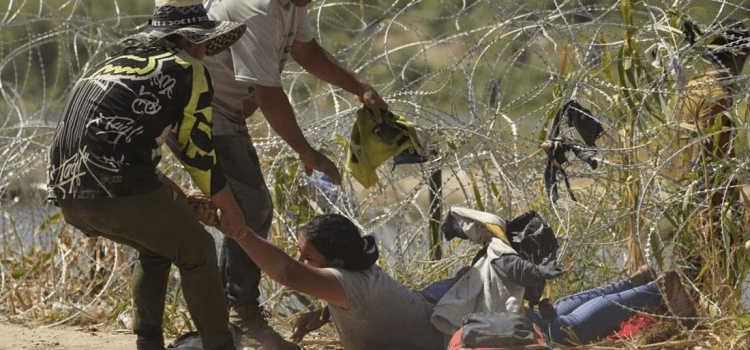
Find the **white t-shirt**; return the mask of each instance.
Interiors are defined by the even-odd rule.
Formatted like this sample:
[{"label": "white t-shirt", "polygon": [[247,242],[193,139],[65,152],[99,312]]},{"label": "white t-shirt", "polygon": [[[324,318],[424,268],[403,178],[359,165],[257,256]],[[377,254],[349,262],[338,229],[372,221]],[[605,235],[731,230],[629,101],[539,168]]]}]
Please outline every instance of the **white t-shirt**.
[{"label": "white t-shirt", "polygon": [[213,56],[204,57],[204,64],[209,68],[215,92],[213,100],[214,126],[213,131],[214,135],[222,135],[247,132],[244,127],[246,116],[243,111],[243,99],[254,98],[255,84],[282,87],[280,74],[289,58],[293,40],[307,42],[313,39],[313,33],[307,14],[307,7],[297,7],[289,0],[204,0],[210,19],[246,23],[247,29],[244,35],[227,50]]},{"label": "white t-shirt", "polygon": [[382,271],[376,264],[364,271],[351,271],[335,268],[327,268],[341,284],[347,297],[348,310],[344,310],[329,304],[328,307],[341,343],[346,350],[441,350],[445,348],[443,335],[430,323],[430,317],[433,311],[434,304],[430,302],[421,294],[411,290]]}]

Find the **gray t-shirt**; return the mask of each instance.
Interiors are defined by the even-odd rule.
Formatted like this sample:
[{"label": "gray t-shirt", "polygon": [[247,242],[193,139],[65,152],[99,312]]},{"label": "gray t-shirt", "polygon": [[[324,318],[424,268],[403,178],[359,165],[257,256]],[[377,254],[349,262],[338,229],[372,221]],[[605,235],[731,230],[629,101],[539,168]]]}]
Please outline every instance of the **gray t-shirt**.
[{"label": "gray t-shirt", "polygon": [[371,268],[361,271],[351,271],[335,268],[327,268],[341,284],[346,295],[349,308],[345,310],[329,304],[328,306],[341,343],[346,350],[438,350],[445,349],[442,334],[429,322],[434,305],[418,292],[413,291],[390,277],[375,264]]},{"label": "gray t-shirt", "polygon": [[213,101],[214,127],[212,132],[216,135],[230,135],[236,133],[247,133],[243,103],[245,99],[254,98],[255,84],[277,87],[282,87],[280,74],[289,58],[293,41],[308,42],[313,39],[313,32],[307,14],[307,7],[297,7],[289,0],[205,0],[209,17],[215,20],[231,21],[244,23],[247,27],[245,34],[227,50],[213,56],[206,56],[203,61],[210,72],[215,90]]}]

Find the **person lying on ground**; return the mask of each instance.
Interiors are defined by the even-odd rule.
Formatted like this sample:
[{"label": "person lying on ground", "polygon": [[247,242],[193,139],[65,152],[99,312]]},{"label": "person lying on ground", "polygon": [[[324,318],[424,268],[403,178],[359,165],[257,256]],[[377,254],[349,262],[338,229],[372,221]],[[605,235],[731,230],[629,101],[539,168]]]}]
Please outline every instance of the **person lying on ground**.
[{"label": "person lying on ground", "polygon": [[75,84],[67,100],[49,152],[48,178],[49,198],[60,207],[64,219],[90,237],[99,236],[136,248],[138,257],[132,280],[134,330],[138,350],[164,350],[162,326],[168,279],[172,263],[179,268],[185,300],[195,325],[202,338],[203,349],[235,349],[228,325],[227,303],[223,291],[213,238],[201,223],[215,224],[216,218],[205,199],[188,197],[178,185],[156,169],[161,158],[160,149],[170,131],[177,129],[179,148],[176,154],[196,185],[221,211],[221,222],[227,232],[235,232],[246,224],[218,165],[211,136],[211,109],[212,87],[209,73],[200,60],[224,50],[241,36],[245,29],[245,24],[209,20],[200,0],[156,0],[153,19],[145,31],[124,39],[128,47],[98,65]]},{"label": "person lying on ground", "polygon": [[[606,334],[632,315],[635,310],[663,306],[662,294],[675,297],[679,300],[669,303],[680,316],[695,317],[696,313],[677,275],[672,272],[668,273],[660,280],[663,285],[659,290],[654,284],[645,286],[655,278],[656,272],[645,266],[630,278],[563,298],[551,306],[548,299],[541,299],[547,281],[561,276],[565,271],[556,264],[558,244],[552,228],[537,212],[530,211],[511,220],[504,220],[493,214],[467,208],[450,207],[441,227],[447,241],[456,238],[467,239],[482,246],[480,253],[488,256],[498,277],[485,272],[480,254],[473,260],[471,270],[455,283],[437,303],[431,322],[446,335],[454,334],[462,325],[467,313],[474,312],[511,312],[526,315],[552,340],[559,343],[575,341],[586,343]],[[519,288],[528,305],[522,305],[520,297],[512,295]],[[487,289],[498,295],[474,297],[478,293],[487,294]],[[476,287],[477,282],[465,283],[472,278],[475,282],[479,278],[485,286]],[[571,339],[566,339],[567,334],[569,329],[573,335]],[[692,326],[693,319],[687,319],[688,326]],[[485,306],[499,303],[490,309]],[[503,289],[496,285],[503,284]]]},{"label": "person lying on ground", "polygon": [[555,343],[570,345],[588,343],[608,335],[620,325],[638,312],[666,307],[677,320],[686,328],[694,328],[697,322],[697,311],[682,283],[678,274],[673,270],[666,271],[654,281],[652,269],[642,268],[637,274],[625,279],[559,299],[552,306],[550,310],[540,310],[526,309],[526,315]]},{"label": "person lying on ground", "polygon": [[[432,297],[424,291],[414,291],[392,278],[377,265],[378,251],[373,236],[361,236],[358,227],[346,217],[336,214],[314,217],[301,231],[299,237],[299,253],[296,260],[248,229],[230,234],[268,276],[287,287],[326,301],[328,310],[307,314],[296,323],[293,336],[294,341],[301,341],[303,336],[326,322],[319,316],[328,314],[336,329],[343,348],[349,350],[380,349],[446,349],[448,338],[434,327],[430,319],[440,293],[432,293]],[[657,282],[627,280],[622,282],[572,296],[555,304],[558,315],[552,320],[529,315],[543,330],[569,326],[576,330],[576,326],[585,327],[593,322],[605,324],[607,329],[613,328],[630,316],[631,309],[615,313],[611,316],[602,314],[617,309],[659,306],[665,304]],[[677,286],[665,291],[678,294],[681,287],[670,277],[662,279]],[[582,333],[578,337],[588,339],[592,337]],[[556,340],[565,341],[564,337],[556,336]],[[446,287],[442,286],[438,289],[445,291]],[[582,317],[578,322],[573,317]]]},{"label": "person lying on ground", "polygon": [[336,214],[329,214],[313,218],[301,231],[299,238],[299,252],[296,260],[249,229],[232,236],[247,253],[269,277],[290,288],[326,301],[328,305],[327,309],[335,326],[343,349],[419,349],[431,350],[444,348],[443,337],[432,325],[429,320],[434,304],[423,295],[410,289],[393,279],[376,264],[379,252],[373,236],[361,236],[358,227],[346,217]]}]

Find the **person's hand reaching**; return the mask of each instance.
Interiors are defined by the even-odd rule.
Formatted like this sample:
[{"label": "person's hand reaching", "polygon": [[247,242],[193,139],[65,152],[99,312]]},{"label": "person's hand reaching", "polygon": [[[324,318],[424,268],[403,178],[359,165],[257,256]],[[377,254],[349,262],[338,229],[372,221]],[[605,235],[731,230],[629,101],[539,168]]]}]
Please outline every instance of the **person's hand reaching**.
[{"label": "person's hand reaching", "polygon": [[337,167],[330,159],[320,152],[311,148],[309,153],[305,155],[300,154],[300,160],[304,166],[306,175],[311,176],[314,169],[315,170],[319,171],[328,176],[333,184],[337,185],[341,185],[341,176]]},{"label": "person's hand reaching", "polygon": [[375,89],[370,86],[366,87],[360,97],[361,102],[372,111],[376,124],[381,124],[383,121],[383,117],[381,111],[388,110],[388,105],[382,98]]},{"label": "person's hand reaching", "polygon": [[327,308],[325,308],[301,314],[295,322],[293,329],[293,333],[291,337],[292,342],[296,343],[300,343],[306,334],[310,332],[318,329],[328,322],[330,317]]},{"label": "person's hand reaching", "polygon": [[211,202],[218,207],[218,224],[215,226],[225,235],[236,240],[241,238],[252,232],[247,226],[244,219],[244,216],[237,205],[233,197],[231,190],[228,185],[226,187],[211,196]]},{"label": "person's hand reaching", "polygon": [[186,199],[188,204],[195,214],[199,221],[205,225],[214,227],[218,225],[219,223],[217,212],[217,207],[212,203],[210,199],[200,192],[196,191],[186,195]]}]

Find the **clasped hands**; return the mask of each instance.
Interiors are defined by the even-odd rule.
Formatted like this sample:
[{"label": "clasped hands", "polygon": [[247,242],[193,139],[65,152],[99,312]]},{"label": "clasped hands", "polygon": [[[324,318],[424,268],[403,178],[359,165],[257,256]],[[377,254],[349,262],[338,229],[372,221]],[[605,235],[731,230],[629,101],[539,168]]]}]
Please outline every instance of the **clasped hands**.
[{"label": "clasped hands", "polygon": [[194,191],[186,194],[186,199],[189,206],[192,210],[199,221],[205,225],[215,227],[219,225],[219,216],[217,211],[218,209],[211,201],[211,200],[202,193],[198,191]]},{"label": "clasped hands", "polygon": [[222,225],[221,216],[221,212],[217,206],[209,198],[199,191],[195,192],[187,193],[186,198],[188,204],[198,220],[205,225],[217,228],[225,235],[231,238],[238,239],[244,237],[250,230],[241,222],[237,225],[230,226],[228,221]]}]

